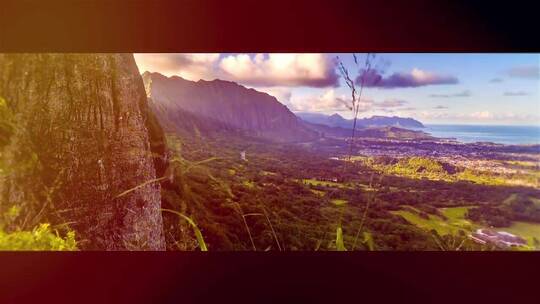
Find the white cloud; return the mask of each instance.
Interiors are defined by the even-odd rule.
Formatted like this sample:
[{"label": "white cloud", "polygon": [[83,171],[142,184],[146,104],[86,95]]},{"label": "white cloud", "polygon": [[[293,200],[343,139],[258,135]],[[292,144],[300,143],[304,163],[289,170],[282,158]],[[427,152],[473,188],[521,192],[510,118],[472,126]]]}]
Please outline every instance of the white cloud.
[{"label": "white cloud", "polygon": [[334,89],[329,89],[318,95],[293,95],[290,100],[289,104],[289,108],[294,111],[316,112],[333,111],[340,111],[347,110],[345,95],[338,95]]},{"label": "white cloud", "polygon": [[[294,111],[311,112],[317,112],[340,111],[350,112],[351,110],[350,98],[343,94],[339,94],[333,89],[328,89],[317,95],[292,95],[288,105],[290,109]],[[373,100],[365,98],[359,104],[359,112],[364,112],[370,110],[373,106]]]},{"label": "white cloud", "polygon": [[219,65],[221,69],[230,79],[247,85],[258,86],[299,86],[326,87],[337,86],[339,78],[335,70],[335,62],[332,58],[325,54],[272,54],[267,55],[259,54],[252,56],[247,54],[229,55],[222,59]]},{"label": "white cloud", "polygon": [[495,118],[494,117],[494,116],[491,112],[487,111],[481,111],[479,112],[475,112],[470,114],[470,118],[482,120]]},{"label": "white cloud", "polygon": [[326,54],[258,54],[254,55],[244,54],[232,54],[221,56],[217,53],[211,54],[169,54],[135,54],[135,59],[141,73],[145,71],[156,72],[169,76],[177,75],[190,80],[196,81],[200,79],[211,80],[218,78],[237,82],[244,85],[259,87],[292,87],[296,86],[317,87],[335,87],[339,85],[339,78],[335,69],[335,59]]},{"label": "white cloud", "polygon": [[218,63],[221,55],[217,53],[207,54],[166,54],[135,54],[134,57],[141,73],[145,71],[161,73],[166,76],[178,75],[186,79],[196,81],[201,79],[212,80],[219,77]]}]

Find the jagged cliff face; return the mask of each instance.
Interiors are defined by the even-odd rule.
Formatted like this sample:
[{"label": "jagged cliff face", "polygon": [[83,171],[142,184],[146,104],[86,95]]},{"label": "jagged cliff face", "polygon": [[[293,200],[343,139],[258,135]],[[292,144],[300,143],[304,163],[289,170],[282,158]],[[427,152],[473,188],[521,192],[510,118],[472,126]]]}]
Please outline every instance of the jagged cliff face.
[{"label": "jagged cliff face", "polygon": [[225,124],[230,127],[247,131],[251,135],[278,141],[303,141],[312,139],[316,137],[316,133],[306,128],[300,120],[285,106],[272,96],[252,89],[248,89],[234,82],[220,80],[206,81],[202,80],[195,82],[175,76],[169,78],[157,73],[144,72],[143,78],[148,96],[152,98],[156,113],[168,113],[165,119],[162,114],[160,120],[174,121],[174,117],[171,119],[175,112],[187,111],[195,115]]},{"label": "jagged cliff face", "polygon": [[162,230],[162,219],[160,209],[160,183],[150,183],[120,197],[116,196],[126,190],[156,178],[156,172],[153,159],[157,165],[160,161],[152,156],[152,148],[161,152],[159,125],[149,115],[144,85],[132,55],[124,54],[0,54],[0,97],[4,99],[15,126],[7,144],[2,150],[4,172],[0,188],[2,197],[0,207],[3,211],[10,206],[17,205],[23,209],[18,219],[19,225],[27,228],[41,221],[48,221],[54,224],[67,224],[77,232],[80,248],[115,250],[131,249],[144,250],[160,250],[165,248]]}]

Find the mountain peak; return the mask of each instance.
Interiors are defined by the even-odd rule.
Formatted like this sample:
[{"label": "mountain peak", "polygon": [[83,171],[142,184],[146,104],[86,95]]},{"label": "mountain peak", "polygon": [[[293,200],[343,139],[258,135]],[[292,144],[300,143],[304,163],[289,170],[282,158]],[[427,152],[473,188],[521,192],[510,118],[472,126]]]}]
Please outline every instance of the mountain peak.
[{"label": "mountain peak", "polygon": [[152,72],[146,71],[140,75],[145,79],[143,80],[149,80],[147,79],[156,80],[174,80],[191,81],[183,78],[183,77],[176,75],[169,76],[169,77],[158,72]]},{"label": "mountain peak", "polygon": [[176,112],[186,111],[199,117],[210,119],[253,135],[281,141],[296,141],[314,137],[317,133],[306,129],[296,116],[273,96],[241,85],[235,82],[220,79],[191,81],[187,80],[181,81],[171,81],[174,77],[162,79],[151,77],[144,77],[145,87],[149,96],[155,101],[152,105],[161,107],[162,113],[169,116]]},{"label": "mountain peak", "polygon": [[166,76],[160,73],[156,72],[145,71],[145,72],[141,74],[141,76],[146,77],[154,77],[167,78]]}]

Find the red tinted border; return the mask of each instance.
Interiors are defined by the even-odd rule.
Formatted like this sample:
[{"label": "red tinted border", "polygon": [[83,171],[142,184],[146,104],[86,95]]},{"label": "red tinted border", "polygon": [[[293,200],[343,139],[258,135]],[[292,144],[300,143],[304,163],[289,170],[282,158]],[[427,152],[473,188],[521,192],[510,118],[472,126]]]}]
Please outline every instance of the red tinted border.
[{"label": "red tinted border", "polygon": [[47,1],[9,0],[2,3],[0,11],[0,51],[35,52],[246,52],[345,52],[353,51],[406,52],[436,52],[449,51],[472,52],[539,51],[540,43],[533,33],[537,19],[535,7],[519,0],[508,3],[466,1],[462,0],[446,1],[413,0],[403,1],[322,0],[222,1],[195,0],[167,1],[160,0],[152,1],[133,0],[113,1],[98,0],[64,1],[53,0]]}]

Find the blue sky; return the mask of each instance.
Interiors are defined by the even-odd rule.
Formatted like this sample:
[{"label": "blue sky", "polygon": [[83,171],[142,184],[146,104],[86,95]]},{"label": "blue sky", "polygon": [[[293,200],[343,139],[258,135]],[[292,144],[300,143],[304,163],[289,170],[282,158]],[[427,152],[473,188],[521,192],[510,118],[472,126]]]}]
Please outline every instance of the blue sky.
[{"label": "blue sky", "polygon": [[[366,98],[371,98],[375,100],[388,99],[401,99],[407,102],[407,106],[391,109],[395,114],[413,117],[429,123],[470,123],[511,124],[538,124],[540,119],[540,98],[539,93],[540,81],[538,77],[523,75],[519,77],[510,73],[513,69],[527,69],[540,66],[540,56],[536,54],[378,54],[379,58],[390,60],[386,73],[403,72],[410,71],[415,68],[435,73],[455,76],[459,82],[455,84],[442,84],[421,86],[412,88],[398,88],[390,89],[368,88],[365,92]],[[436,97],[432,95],[449,95],[446,97]],[[352,67],[352,61],[348,59],[348,65]],[[347,55],[341,55],[342,58],[347,58]],[[492,82],[495,78],[499,82]],[[441,109],[434,109],[440,105]]]},{"label": "blue sky", "polygon": [[[385,53],[377,54],[373,62],[378,67],[377,74],[383,79],[364,89],[362,97],[361,117],[377,115],[412,117],[426,123],[540,125],[540,80],[539,76],[540,54],[474,54],[460,53],[452,54]],[[359,75],[359,69],[353,60],[352,54],[135,54],[136,59],[141,73],[147,70],[164,74],[168,76],[177,75],[195,81],[200,79],[211,80],[217,78],[230,80],[271,94],[293,111],[303,111],[329,114],[338,113],[345,117],[351,117],[352,113],[345,105],[350,102],[350,91],[345,85],[335,65],[335,57],[339,57],[352,75]],[[363,64],[366,54],[357,54],[359,61]]]}]

